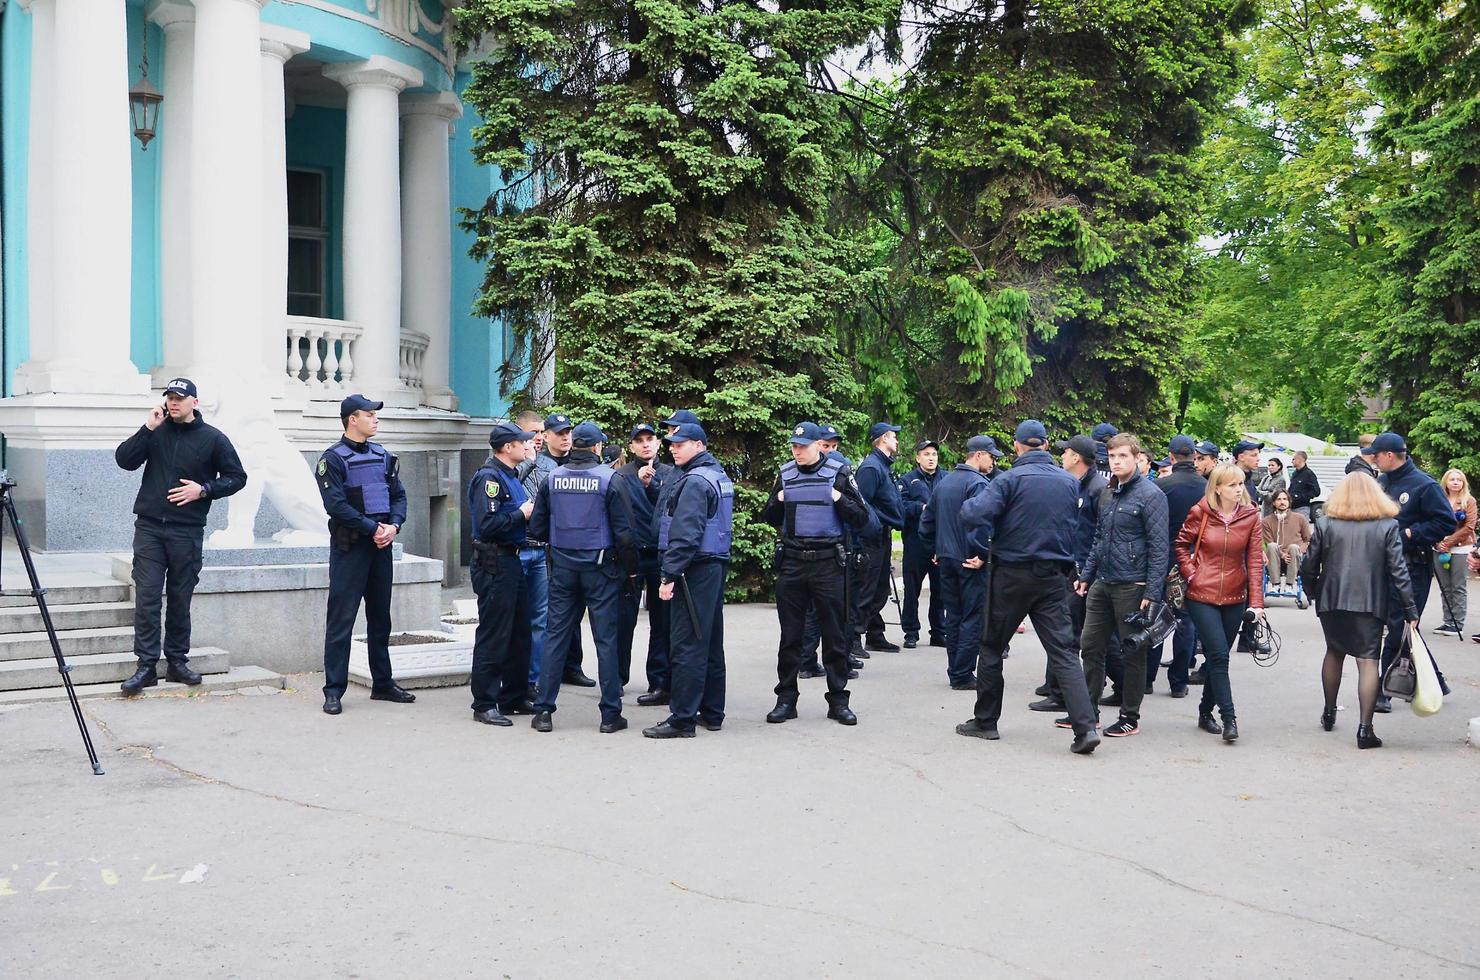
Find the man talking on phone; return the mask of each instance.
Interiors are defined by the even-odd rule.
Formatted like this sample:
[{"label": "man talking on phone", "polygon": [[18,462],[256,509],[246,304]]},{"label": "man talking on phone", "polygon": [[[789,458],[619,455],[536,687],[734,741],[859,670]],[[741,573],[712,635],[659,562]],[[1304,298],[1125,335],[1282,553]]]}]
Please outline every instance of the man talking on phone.
[{"label": "man talking on phone", "polygon": [[[165,387],[163,404],[152,409],[141,428],[118,447],[114,456],[119,466],[130,471],[145,467],[134,508],[136,516],[132,570],[135,593],[135,651],[139,668],[120,688],[130,696],[158,683],[157,666],[162,651],[168,663],[166,680],[192,685],[201,683],[201,676],[189,667],[191,599],[201,571],[204,529],[212,500],[234,495],[245,486],[247,477],[230,439],[201,418],[197,387],[190,379],[172,378]],[[161,607],[166,609],[164,636],[161,645]]]}]

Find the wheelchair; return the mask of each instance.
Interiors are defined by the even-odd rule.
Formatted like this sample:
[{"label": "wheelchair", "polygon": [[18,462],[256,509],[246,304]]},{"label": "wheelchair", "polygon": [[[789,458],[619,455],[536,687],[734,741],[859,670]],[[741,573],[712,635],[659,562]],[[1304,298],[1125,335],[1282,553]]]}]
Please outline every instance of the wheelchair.
[{"label": "wheelchair", "polygon": [[1294,598],[1297,609],[1304,610],[1309,607],[1309,600],[1304,591],[1302,578],[1298,566],[1294,570],[1294,584],[1293,589],[1288,588],[1282,589],[1273,587],[1267,563],[1263,572],[1263,593],[1266,600],[1270,598]]}]

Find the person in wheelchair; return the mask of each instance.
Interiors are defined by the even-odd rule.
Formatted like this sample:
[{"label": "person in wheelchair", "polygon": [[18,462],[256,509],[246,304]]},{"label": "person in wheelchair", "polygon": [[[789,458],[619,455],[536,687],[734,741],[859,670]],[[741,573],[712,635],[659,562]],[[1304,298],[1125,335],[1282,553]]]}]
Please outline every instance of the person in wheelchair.
[{"label": "person in wheelchair", "polygon": [[1311,524],[1304,515],[1292,509],[1290,492],[1285,489],[1276,490],[1271,499],[1271,512],[1262,520],[1262,533],[1266,562],[1268,594],[1292,594],[1297,591],[1300,558],[1309,546],[1312,534]]}]

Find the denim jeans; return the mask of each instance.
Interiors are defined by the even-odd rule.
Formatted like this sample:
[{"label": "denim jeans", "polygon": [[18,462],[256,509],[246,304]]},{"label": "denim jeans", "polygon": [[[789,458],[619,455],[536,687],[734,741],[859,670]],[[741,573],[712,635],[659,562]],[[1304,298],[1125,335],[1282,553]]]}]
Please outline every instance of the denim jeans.
[{"label": "denim jeans", "polygon": [[539,680],[547,613],[548,591],[548,572],[545,548],[525,548],[520,550],[519,557],[528,596],[531,641],[530,648],[529,687],[536,687]]},{"label": "denim jeans", "polygon": [[1206,679],[1199,709],[1201,714],[1210,714],[1216,704],[1223,721],[1234,720],[1236,715],[1231,692],[1229,672],[1229,650],[1239,633],[1245,615],[1246,603],[1242,602],[1219,606],[1188,600],[1187,610],[1203,643]]}]

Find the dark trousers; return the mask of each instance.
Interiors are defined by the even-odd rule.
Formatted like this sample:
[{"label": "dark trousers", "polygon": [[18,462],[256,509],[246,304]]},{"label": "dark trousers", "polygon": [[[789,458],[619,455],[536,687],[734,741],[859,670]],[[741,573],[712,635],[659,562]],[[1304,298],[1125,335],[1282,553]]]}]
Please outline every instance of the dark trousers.
[{"label": "dark trousers", "polygon": [[[1197,629],[1188,611],[1185,607],[1175,613],[1177,624],[1172,639],[1172,661],[1167,670],[1167,678],[1170,688],[1175,691],[1185,689],[1189,683],[1190,666],[1195,651],[1198,635]],[[1153,663],[1159,665],[1163,654],[1164,642],[1148,658],[1148,673]]]},{"label": "dark trousers", "polygon": [[986,594],[986,569],[966,569],[955,559],[942,559],[938,573],[946,619],[944,627],[949,682],[953,684],[967,683],[973,679],[983,631]]},{"label": "dark trousers", "polygon": [[807,612],[813,609],[820,629],[822,653],[828,688],[826,699],[829,704],[847,703],[847,656],[850,640],[847,633],[842,564],[840,558],[804,561],[797,557],[783,556],[777,572],[776,599],[781,638],[778,653],[778,682],[774,692],[779,698],[795,702],[799,695],[797,682],[799,669],[808,661],[803,645]]},{"label": "dark trousers", "polygon": [[991,570],[986,628],[977,668],[977,696],[973,715],[981,728],[995,728],[1001,715],[1003,692],[1002,655],[1025,616],[1030,618],[1065,698],[1068,713],[1076,735],[1094,728],[1095,717],[1079,663],[1075,656],[1068,603],[1069,590],[1065,564],[1060,562],[1030,562],[1019,564],[1000,563]]},{"label": "dark trousers", "polygon": [[[804,665],[820,667],[818,655],[821,641],[821,627],[815,608],[809,606],[805,613],[803,629],[802,646]],[[844,635],[851,637],[849,627],[851,623],[851,596],[844,595]]]},{"label": "dark trousers", "polygon": [[[1140,679],[1144,675],[1147,652],[1145,646],[1134,646],[1124,640],[1131,629],[1125,624],[1125,618],[1138,609],[1146,587],[1133,583],[1109,583],[1098,579],[1090,587],[1086,597],[1085,620],[1080,643],[1086,681],[1090,698],[1097,705],[1105,686],[1107,649],[1112,635],[1119,634],[1126,677]],[[1122,684],[1122,701],[1121,716],[1132,721],[1138,721],[1144,693],[1144,683]]]},{"label": "dark trousers", "polygon": [[[1117,634],[1112,635],[1111,640],[1107,643],[1106,664],[1106,676],[1116,691],[1124,691],[1124,649]],[[1145,658],[1145,683],[1142,687],[1142,691],[1153,683],[1160,663],[1160,656],[1152,656],[1149,651]]]},{"label": "dark trousers", "polygon": [[572,567],[556,562],[550,568],[546,639],[535,706],[537,711],[554,712],[564,672],[569,662],[564,651],[571,650],[571,636],[579,630],[583,613],[589,612],[597,656],[601,714],[604,722],[621,715],[621,681],[618,675],[617,637],[619,613],[619,579],[612,565]]},{"label": "dark trousers", "polygon": [[508,711],[525,698],[532,644],[530,588],[517,554],[498,555],[496,570],[484,570],[475,560],[470,569],[470,579],[477,596],[479,621],[475,634],[470,685],[473,711],[495,708]]},{"label": "dark trousers", "polygon": [[190,605],[202,566],[203,527],[194,527],[140,518],[135,525],[132,572],[135,589],[134,632],[135,653],[140,667],[155,667],[161,656],[161,619],[164,612],[163,656],[172,664],[183,666],[188,662],[191,628]]},{"label": "dark trousers", "polygon": [[631,674],[631,662],[635,629],[638,620],[641,592],[646,590],[649,633],[646,661],[646,677],[650,691],[668,691],[671,683],[669,663],[669,604],[659,600],[658,595],[661,580],[659,560],[655,551],[651,556],[645,552],[640,560],[638,577],[631,587],[622,589],[619,599],[618,662],[620,679],[623,686],[628,684]]},{"label": "dark trousers", "polygon": [[323,691],[326,696],[342,697],[347,688],[352,631],[361,602],[365,605],[367,646],[373,689],[386,689],[393,681],[388,646],[391,624],[390,606],[393,577],[393,553],[391,547],[377,548],[371,536],[362,536],[343,550],[337,543],[331,545],[329,555],[329,586],[324,653],[325,679]]},{"label": "dark trousers", "polygon": [[[1068,604],[1073,638],[1072,645],[1076,659],[1080,658],[1080,640],[1084,625],[1085,611],[1085,597],[1078,595],[1072,587],[1077,578],[1077,571],[1067,575],[1068,593]],[[1048,690],[1048,696],[1063,701],[1063,695],[1053,671],[1052,663],[1047,663],[1045,670],[1045,680]]]},{"label": "dark trousers", "polygon": [[862,557],[856,566],[858,581],[856,606],[853,624],[854,633],[876,638],[883,638],[885,626],[881,613],[888,600],[892,571],[891,534],[886,533],[880,541],[872,543],[864,542],[859,547],[859,553]]},{"label": "dark trousers", "polygon": [[1244,602],[1219,606],[1188,600],[1187,611],[1203,643],[1206,679],[1199,708],[1200,714],[1211,714],[1215,704],[1224,722],[1235,720],[1236,714],[1232,698],[1229,671],[1230,649],[1239,633],[1247,606]]},{"label": "dark trousers", "polygon": [[[1387,629],[1381,653],[1381,669],[1384,675],[1401,648],[1406,621],[1404,607],[1396,589],[1389,589]],[[1425,555],[1418,559],[1407,559],[1407,565],[1416,607],[1422,616],[1430,592],[1432,580],[1432,562],[1430,556]]]},{"label": "dark trousers", "polygon": [[685,581],[675,582],[675,593],[670,605],[670,657],[672,680],[669,723],[680,730],[693,730],[698,717],[711,724],[721,723],[724,717],[726,672],[723,643],[723,604],[727,562],[703,559],[690,565],[685,574],[688,598],[692,603],[692,611],[685,597]]},{"label": "dark trousers", "polygon": [[918,605],[922,584],[928,580],[929,584],[928,615],[929,637],[935,639],[943,637],[945,632],[944,604],[938,566],[931,561],[931,555],[922,548],[913,548],[906,544],[903,562],[904,594],[901,612],[901,627],[906,638],[918,640],[921,628]]}]

